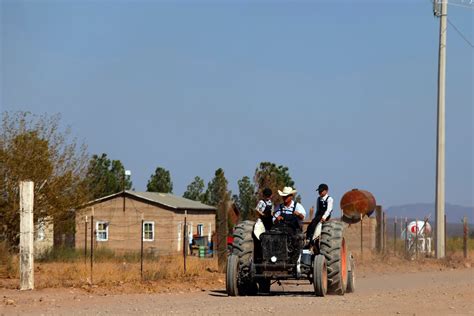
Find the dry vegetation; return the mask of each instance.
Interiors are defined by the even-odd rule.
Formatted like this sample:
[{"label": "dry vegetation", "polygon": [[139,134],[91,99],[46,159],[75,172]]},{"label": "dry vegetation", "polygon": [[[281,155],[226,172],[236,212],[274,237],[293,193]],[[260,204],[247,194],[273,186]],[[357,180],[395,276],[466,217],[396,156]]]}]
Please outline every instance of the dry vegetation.
[{"label": "dry vegetation", "polygon": [[17,256],[14,256],[10,255],[8,246],[7,246],[6,242],[0,242],[0,281],[1,283],[1,279],[8,278],[16,277],[19,274],[18,267],[19,266]]},{"label": "dry vegetation", "polygon": [[[223,289],[225,278],[223,274],[217,272],[217,259],[213,258],[202,259],[195,257],[188,257],[186,274],[184,272],[184,264],[182,256],[174,256],[155,258],[145,258],[144,265],[143,280],[141,280],[139,257],[135,254],[117,255],[109,250],[98,251],[95,256],[93,272],[93,281],[91,285],[90,261],[85,262],[83,254],[70,250],[59,250],[47,254],[35,263],[35,285],[36,289],[49,288],[81,288],[88,291],[99,293],[133,293],[156,292],[197,291],[205,289]],[[474,263],[472,258],[464,259],[458,246],[452,250],[448,250],[446,259],[440,261],[432,258],[420,258],[416,260],[406,260],[401,254],[397,255],[390,253],[383,256],[373,254],[367,251],[362,259],[359,253],[354,252],[357,266],[357,275],[362,278],[374,274],[381,274],[397,272],[410,272],[446,270],[468,268]],[[16,289],[19,285],[18,256],[8,254],[5,247],[0,244],[0,288]]]},{"label": "dry vegetation", "polygon": [[[141,280],[140,265],[135,256],[99,257],[94,263],[91,285],[91,274],[90,261],[85,262],[83,257],[78,260],[72,260],[68,257],[60,262],[50,262],[46,260],[40,260],[35,263],[35,289],[46,288],[75,287],[85,289],[89,291],[98,291],[106,288],[108,293],[119,292],[161,292],[200,289],[214,285],[223,284],[222,275],[217,272],[217,260],[213,258],[206,258],[188,257],[185,272],[183,258],[178,256],[163,257],[154,259],[146,258],[143,264],[143,281]],[[8,256],[11,268],[0,277],[0,287],[15,289],[19,286],[18,256]]]},{"label": "dry vegetation", "polygon": [[409,260],[400,255],[394,256],[392,253],[381,256],[370,253],[364,253],[364,257],[360,258],[359,254],[355,253],[357,277],[364,277],[373,274],[386,274],[402,272],[409,273],[427,271],[444,271],[448,270],[470,268],[473,264],[473,258],[464,259],[461,251],[456,252],[447,253],[446,259],[438,260],[434,258],[422,257],[415,260]]}]

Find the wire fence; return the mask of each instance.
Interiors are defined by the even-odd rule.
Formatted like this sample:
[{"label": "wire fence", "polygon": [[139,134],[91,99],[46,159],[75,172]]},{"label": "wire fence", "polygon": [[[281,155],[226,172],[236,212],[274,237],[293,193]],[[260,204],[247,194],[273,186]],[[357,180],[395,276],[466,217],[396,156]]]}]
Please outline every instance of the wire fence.
[{"label": "wire fence", "polygon": [[[83,255],[84,259],[84,263],[90,265],[90,282],[93,283],[94,277],[94,266],[105,259],[118,259],[119,261],[140,262],[140,278],[144,280],[144,265],[148,262],[156,262],[161,260],[165,257],[181,257],[183,264],[183,273],[186,273],[186,261],[189,256],[195,256],[202,259],[208,259],[213,257],[213,242],[208,239],[208,236],[194,236],[190,239],[190,232],[198,231],[197,226],[194,230],[191,223],[186,223],[186,216],[180,224],[178,235],[159,236],[155,235],[155,227],[147,224],[152,222],[146,221],[143,215],[140,215],[141,219],[140,222],[127,225],[121,225],[113,224],[112,220],[102,221],[97,221],[97,216],[84,217],[84,228],[81,241],[83,246],[80,251]],[[114,235],[110,234],[109,227],[124,228],[136,228],[133,231],[123,235]],[[81,248],[80,244],[76,241],[76,248]],[[200,239],[194,244],[190,241]],[[98,223],[108,223],[98,225]],[[153,242],[151,245],[147,242]]]},{"label": "wire fence", "polygon": [[[347,225],[345,231],[346,245],[350,252],[356,254],[362,263],[365,255],[374,253],[384,256],[394,256],[401,257],[411,260],[427,258],[435,256],[435,244],[436,240],[428,217],[422,219],[397,217],[389,219],[386,213],[381,206],[377,206],[375,213],[375,217],[366,217],[358,223]],[[455,254],[459,256],[460,251],[464,258],[468,258],[470,252],[474,247],[474,238],[469,237],[469,223],[465,216],[462,220],[463,230],[462,236],[458,237],[449,237],[445,229],[445,253],[450,255]],[[445,219],[445,227],[447,227],[446,218]]]}]

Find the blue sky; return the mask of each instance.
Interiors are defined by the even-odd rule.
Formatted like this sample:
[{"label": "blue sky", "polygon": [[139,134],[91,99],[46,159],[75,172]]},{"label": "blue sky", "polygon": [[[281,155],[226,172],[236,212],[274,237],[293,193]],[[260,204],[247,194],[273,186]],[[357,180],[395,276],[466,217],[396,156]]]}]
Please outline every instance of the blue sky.
[{"label": "blue sky", "polygon": [[[436,97],[439,20],[433,17],[429,1],[232,1],[226,2],[172,1],[0,1],[1,52],[0,75],[0,110],[26,110],[38,113],[62,113],[64,123],[71,126],[74,134],[86,143],[91,154],[104,152],[114,159],[120,159],[133,174],[132,179],[137,190],[144,190],[148,178],[158,165],[171,170],[176,194],[180,194],[197,174],[208,182],[218,167],[225,169],[232,191],[236,192],[238,179],[246,175],[252,176],[259,161],[271,161],[288,166],[307,208],[314,202],[314,187],[321,182],[328,182],[337,201],[346,190],[356,187],[373,192],[378,202],[388,207],[399,204],[434,201],[436,126]],[[453,29],[449,27],[447,62],[447,178],[446,199],[449,203],[473,206],[474,105],[474,51]],[[449,18],[470,40],[474,42],[474,10],[452,5],[448,12]]]}]

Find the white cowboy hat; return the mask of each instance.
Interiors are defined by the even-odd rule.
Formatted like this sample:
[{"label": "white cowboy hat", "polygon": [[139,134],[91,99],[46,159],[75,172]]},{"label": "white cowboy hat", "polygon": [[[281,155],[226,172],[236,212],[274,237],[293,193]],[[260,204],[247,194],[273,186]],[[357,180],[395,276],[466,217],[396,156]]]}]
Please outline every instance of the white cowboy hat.
[{"label": "white cowboy hat", "polygon": [[284,197],[289,195],[293,195],[298,192],[296,191],[298,190],[296,190],[291,187],[284,187],[282,191],[278,190],[278,193],[279,195]]}]

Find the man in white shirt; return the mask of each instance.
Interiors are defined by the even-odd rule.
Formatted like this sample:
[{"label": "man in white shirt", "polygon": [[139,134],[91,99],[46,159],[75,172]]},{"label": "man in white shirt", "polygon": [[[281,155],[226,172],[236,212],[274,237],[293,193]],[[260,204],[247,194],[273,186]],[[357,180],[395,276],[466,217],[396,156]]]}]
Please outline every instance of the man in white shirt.
[{"label": "man in white shirt", "polygon": [[283,198],[283,203],[279,205],[275,212],[274,217],[274,222],[277,223],[283,221],[296,229],[301,230],[302,222],[306,216],[306,212],[303,206],[299,203],[293,200],[294,196],[297,191],[290,187],[284,187],[282,191],[278,190],[279,195]]},{"label": "man in white shirt", "polygon": [[264,226],[266,231],[270,230],[270,229],[272,225],[273,211],[272,197],[273,191],[269,188],[265,188],[262,192],[263,197],[258,203],[256,207],[256,210],[258,214],[259,218],[258,218],[257,222],[261,221]]},{"label": "man in white shirt", "polygon": [[308,227],[307,232],[306,239],[312,240],[314,232],[318,223],[327,221],[331,218],[331,214],[333,209],[334,202],[333,198],[328,195],[328,189],[329,191],[328,185],[323,183],[319,185],[317,189],[319,196],[317,202],[317,211],[315,216]]}]

